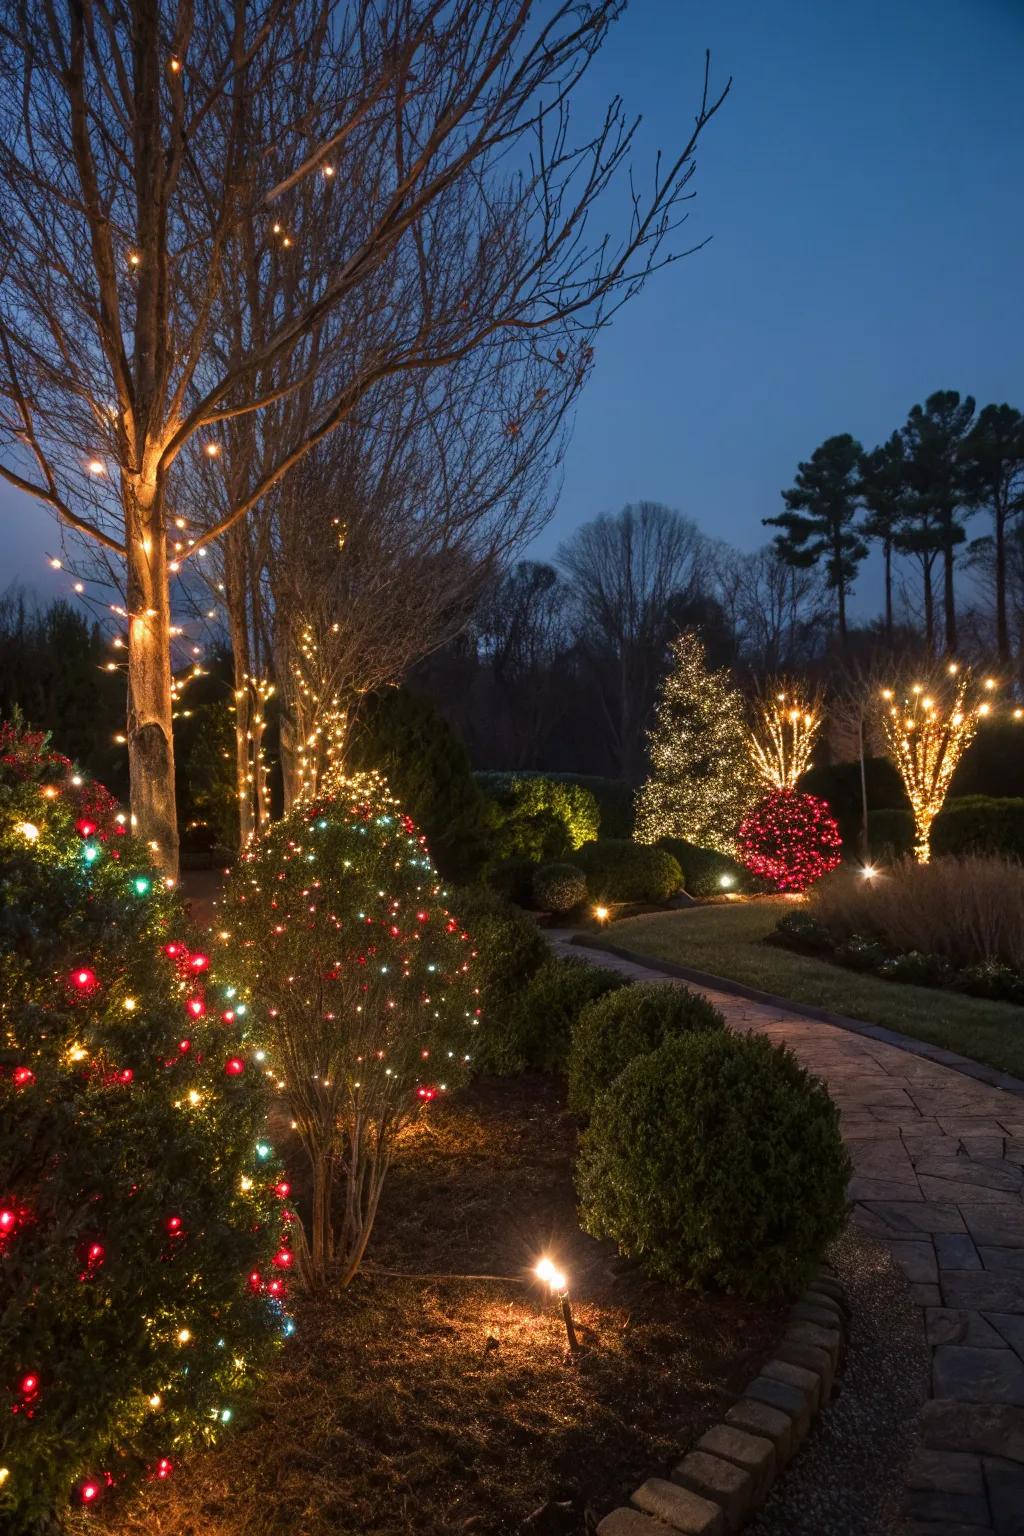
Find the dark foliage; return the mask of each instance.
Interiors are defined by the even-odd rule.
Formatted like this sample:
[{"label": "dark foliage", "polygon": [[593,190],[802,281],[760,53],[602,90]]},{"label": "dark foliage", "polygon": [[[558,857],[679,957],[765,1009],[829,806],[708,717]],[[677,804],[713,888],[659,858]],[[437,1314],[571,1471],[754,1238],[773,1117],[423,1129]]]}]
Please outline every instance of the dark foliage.
[{"label": "dark foliage", "polygon": [[626,986],[625,980],[620,973],[582,961],[551,957],[535,973],[517,997],[512,1017],[512,1027],[506,1047],[508,1061],[518,1069],[527,1068],[548,1071],[565,1071],[572,1034],[583,1011],[593,1002]]},{"label": "dark foliage", "polygon": [[495,892],[479,886],[462,888],[450,894],[450,902],[471,935],[476,952],[475,979],[480,988],[481,1026],[475,1046],[475,1064],[478,1070],[494,1072],[518,1071],[523,1062],[518,1043],[520,993],[549,958],[550,951],[534,920]]},{"label": "dark foliage", "polygon": [[684,888],[689,895],[702,899],[719,896],[726,892],[744,892],[754,888],[756,883],[749,871],[731,857],[715,850],[700,848],[682,838],[663,837],[658,840],[657,846],[664,849],[676,859],[682,871]]},{"label": "dark foliage", "polygon": [[840,1135],[838,1111],[823,1085],[803,1070],[790,1052],[762,1038],[719,1030],[673,1037],[652,1053],[637,1057],[603,1093],[582,1144],[577,1176],[583,1225],[596,1236],[613,1238],[623,1254],[638,1259],[651,1273],[697,1287],[714,1286],[762,1297],[796,1292],[810,1278],[826,1246],[844,1227],[849,1163]]},{"label": "dark foliage", "polygon": [[622,840],[603,839],[585,844],[572,857],[572,861],[584,872],[591,897],[598,902],[625,903],[661,903],[679,891],[683,882],[680,866],[670,853],[661,847],[636,844]]}]

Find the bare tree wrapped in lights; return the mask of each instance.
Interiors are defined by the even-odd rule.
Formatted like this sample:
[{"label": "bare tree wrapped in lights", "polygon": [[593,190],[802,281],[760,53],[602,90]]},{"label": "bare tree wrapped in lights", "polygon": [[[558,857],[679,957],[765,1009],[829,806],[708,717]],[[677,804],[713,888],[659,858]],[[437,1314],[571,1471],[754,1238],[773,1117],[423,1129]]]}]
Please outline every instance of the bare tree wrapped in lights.
[{"label": "bare tree wrapped in lights", "polygon": [[885,688],[881,694],[884,705],[880,723],[886,751],[900,775],[911,806],[915,831],[914,855],[920,863],[930,859],[930,835],[933,822],[941,810],[957,765],[973,740],[980,720],[990,713],[995,680],[988,678],[979,686],[971,669],[952,662],[944,672],[904,689]]},{"label": "bare tree wrapped in lights", "polygon": [[[168,871],[177,867],[170,654],[171,576],[246,518],[310,450],[348,422],[382,378],[436,372],[510,337],[528,364],[546,365],[550,389],[589,372],[596,332],[657,267],[685,252],[666,247],[685,214],[699,137],[719,106],[705,77],[692,126],[678,150],[657,159],[645,195],[629,172],[637,127],[615,99],[591,130],[575,138],[568,105],[624,7],[623,0],[556,0],[542,11],[519,0],[463,0],[415,5],[399,0],[126,1],[120,5],[27,6],[7,0],[0,29],[0,172],[6,208],[0,231],[0,476],[105,550],[123,575],[127,616],[128,744],[132,806],[139,830]],[[255,454],[223,505],[173,545],[179,463],[217,448],[229,423],[262,414],[314,385],[311,410],[298,412],[272,455]],[[263,326],[239,331],[231,325],[237,281],[274,291]],[[625,195],[617,236],[588,228],[616,188]],[[333,209],[330,238],[310,237],[304,216],[319,203]],[[374,307],[383,268],[397,274],[385,307]],[[295,267],[309,275],[299,284],[280,277]]]},{"label": "bare tree wrapped in lights", "polygon": [[[333,779],[322,793],[305,799],[248,846],[227,887],[222,938],[239,958],[241,980],[267,1022],[266,1067],[284,1095],[312,1170],[313,1200],[307,1241],[297,1244],[298,1273],[308,1286],[318,1288],[333,1279],[346,1285],[358,1270],[371,1234],[395,1136],[414,1114],[461,1081],[468,1070],[478,1013],[470,937],[452,914],[421,835],[375,773]],[[334,1195],[339,1179],[345,1191],[340,1225],[334,1223]]]},{"label": "bare tree wrapped in lights", "polygon": [[754,703],[750,733],[750,750],[753,766],[762,784],[769,790],[787,791],[795,789],[797,782],[810,765],[810,756],[819,733],[822,720],[822,697],[820,692],[809,692],[800,686],[775,683]]}]

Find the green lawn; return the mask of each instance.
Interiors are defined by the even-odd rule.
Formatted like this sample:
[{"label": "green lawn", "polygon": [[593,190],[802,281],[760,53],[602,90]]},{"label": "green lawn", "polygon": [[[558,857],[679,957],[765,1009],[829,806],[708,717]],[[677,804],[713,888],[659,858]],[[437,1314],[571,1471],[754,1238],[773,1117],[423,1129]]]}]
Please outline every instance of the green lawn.
[{"label": "green lawn", "polygon": [[641,916],[616,922],[606,932],[607,941],[619,947],[686,965],[830,1011],[885,1026],[1024,1077],[1024,1009],[949,992],[886,981],[763,943],[784,908],[775,902],[705,906],[682,911]]}]

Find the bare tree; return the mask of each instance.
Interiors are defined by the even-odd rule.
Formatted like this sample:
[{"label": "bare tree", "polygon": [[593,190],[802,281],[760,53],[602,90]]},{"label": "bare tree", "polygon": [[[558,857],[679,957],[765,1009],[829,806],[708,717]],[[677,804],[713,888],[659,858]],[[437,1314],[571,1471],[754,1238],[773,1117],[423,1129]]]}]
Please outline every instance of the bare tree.
[{"label": "bare tree", "polygon": [[483,667],[496,698],[485,730],[492,739],[487,743],[499,761],[512,769],[534,765],[545,744],[552,723],[564,709],[568,659],[565,653],[570,641],[567,614],[571,594],[552,566],[534,561],[522,561],[498,580],[485,595],[471,627],[479,664]]},{"label": "bare tree", "polygon": [[588,660],[615,749],[620,775],[629,778],[639,773],[644,753],[644,729],[664,666],[667,643],[682,627],[680,606],[700,595],[707,567],[707,542],[692,520],[661,505],[643,501],[614,515],[604,514],[581,527],[558,551],[557,561],[571,585],[580,648]]},{"label": "bare tree", "polygon": [[735,649],[752,671],[762,675],[792,672],[802,666],[818,651],[829,627],[830,607],[824,583],[816,570],[799,569],[781,560],[771,545],[750,554],[720,543],[711,551],[712,590],[733,632]]},{"label": "bare tree", "polygon": [[[237,526],[311,449],[344,423],[385,376],[446,367],[506,331],[539,358],[587,372],[594,331],[674,252],[664,244],[684,213],[699,135],[721,104],[705,85],[687,142],[656,166],[646,195],[628,180],[628,213],[619,239],[590,232],[595,206],[624,181],[636,127],[615,100],[594,132],[576,141],[569,126],[569,99],[624,8],[624,0],[550,0],[542,17],[528,0],[130,0],[59,0],[40,6],[5,0],[0,11],[0,171],[6,198],[0,241],[0,473],[124,563],[128,635],[128,733],[133,817],[165,867],[175,867],[177,852],[170,684],[169,522],[174,518],[175,468],[183,455],[217,447],[226,424],[302,392],[337,352],[346,359],[270,463],[262,462],[213,522],[193,531],[181,559]],[[243,271],[276,293],[271,319],[261,334],[231,335],[229,285]],[[404,282],[359,349],[350,342],[379,270],[393,261]],[[332,240],[306,240],[302,214],[317,200],[331,200],[337,216]],[[428,235],[442,228],[464,263],[437,283]],[[275,275],[297,265],[309,280],[292,286]]]}]

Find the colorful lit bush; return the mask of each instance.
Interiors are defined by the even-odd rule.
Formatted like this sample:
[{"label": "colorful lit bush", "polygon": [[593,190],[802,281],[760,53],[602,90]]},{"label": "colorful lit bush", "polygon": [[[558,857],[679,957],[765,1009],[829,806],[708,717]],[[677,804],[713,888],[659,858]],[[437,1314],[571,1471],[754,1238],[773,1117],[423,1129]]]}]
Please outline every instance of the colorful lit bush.
[{"label": "colorful lit bush", "polygon": [[803,892],[840,864],[842,841],[838,826],[825,800],[793,790],[778,790],[768,795],[744,818],[739,831],[740,860],[752,874],[764,879],[781,892]]},{"label": "colorful lit bush", "polygon": [[290,1254],[285,1185],[260,1132],[264,1116],[263,1079],[247,1038],[245,1008],[235,1011],[189,934],[181,906],[125,831],[111,797],[46,748],[44,737],[6,729],[0,739],[0,1377],[0,1528],[11,1534],[48,1529],[71,1500],[91,1507],[134,1477],[167,1478],[188,1443],[215,1437],[238,1411],[267,1348],[291,1326],[284,1310]]},{"label": "colorful lit bush", "polygon": [[[287,1102],[312,1170],[312,1213],[297,1258],[298,1272],[309,1285],[348,1284],[359,1268],[372,1228],[394,1137],[413,1115],[465,1078],[474,1050],[480,1008],[470,935],[452,909],[422,836],[376,773],[334,780],[319,796],[301,802],[245,850],[228,884],[222,909],[225,937],[249,995],[267,1021],[267,1061]],[[343,1216],[336,1221],[333,1202],[341,1182]]]}]

